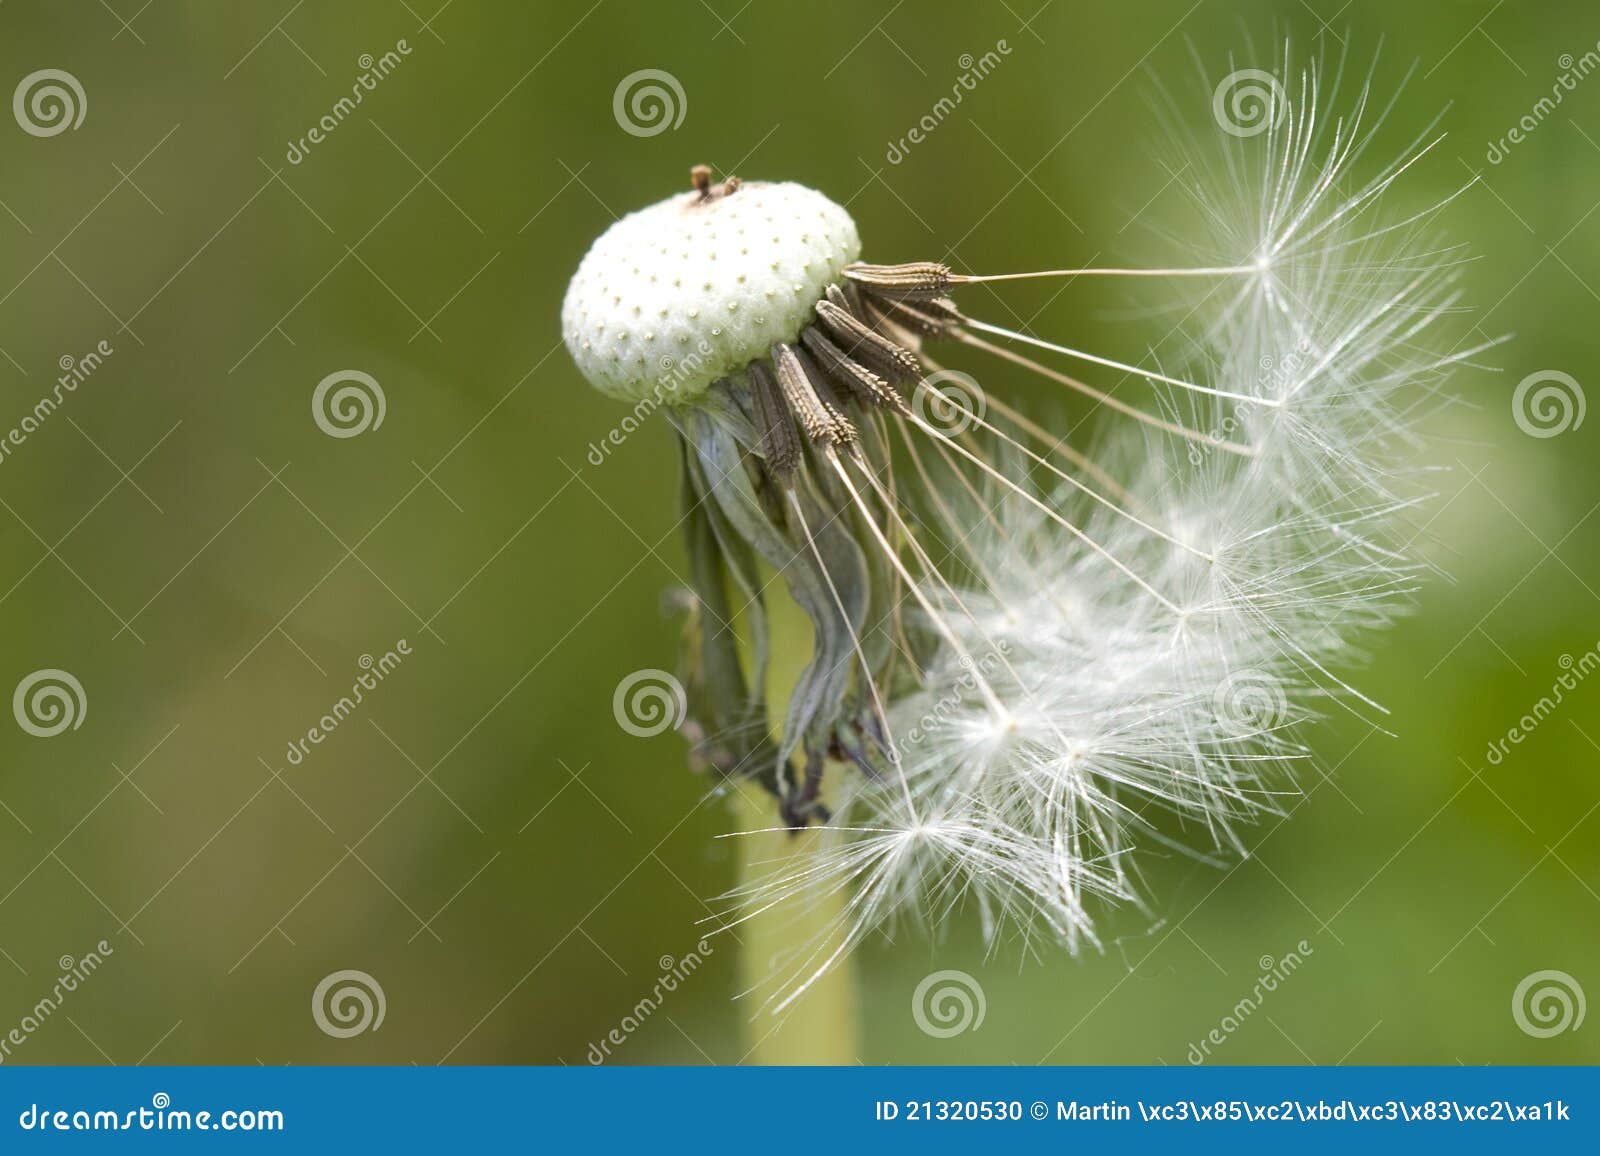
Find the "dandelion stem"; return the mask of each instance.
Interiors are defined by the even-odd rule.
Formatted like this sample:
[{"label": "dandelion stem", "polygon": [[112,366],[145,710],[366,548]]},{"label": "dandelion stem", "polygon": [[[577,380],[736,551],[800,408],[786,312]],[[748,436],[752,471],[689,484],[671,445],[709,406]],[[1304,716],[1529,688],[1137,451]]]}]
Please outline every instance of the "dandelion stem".
[{"label": "dandelion stem", "polygon": [[[859,1062],[856,977],[847,952],[841,952],[832,966],[815,974],[776,1021],[766,1016],[746,1016],[742,1063],[768,1065],[845,1065]],[[747,905],[736,928],[725,933],[739,942],[740,990],[751,990],[768,985],[776,967],[814,951],[817,938],[836,934],[848,893],[819,891],[807,905],[762,908],[754,902]],[[819,843],[839,838],[837,833],[827,828],[810,828],[801,832],[772,828],[771,801],[761,792],[752,789],[735,793],[733,803],[740,828],[739,884],[741,891],[786,863],[801,871],[820,852]]]}]

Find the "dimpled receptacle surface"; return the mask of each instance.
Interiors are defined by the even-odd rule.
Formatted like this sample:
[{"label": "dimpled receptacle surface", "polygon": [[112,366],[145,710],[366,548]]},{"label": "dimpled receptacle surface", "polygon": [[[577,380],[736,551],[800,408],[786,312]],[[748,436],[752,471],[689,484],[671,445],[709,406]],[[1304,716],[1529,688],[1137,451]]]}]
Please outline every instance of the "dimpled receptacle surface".
[{"label": "dimpled receptacle surface", "polygon": [[585,379],[605,394],[626,401],[689,402],[715,381],[766,355],[774,342],[796,340],[826,288],[860,254],[859,236],[849,213],[821,194],[796,183],[752,183],[707,201],[696,192],[676,196],[622,218],[594,242],[571,281],[562,310],[563,338]]}]

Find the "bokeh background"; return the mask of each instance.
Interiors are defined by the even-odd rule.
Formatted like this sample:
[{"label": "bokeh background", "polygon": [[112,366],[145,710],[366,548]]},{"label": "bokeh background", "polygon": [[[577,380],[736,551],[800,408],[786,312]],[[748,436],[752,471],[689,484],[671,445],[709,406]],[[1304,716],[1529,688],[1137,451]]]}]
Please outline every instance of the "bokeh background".
[{"label": "bokeh background", "polygon": [[[49,739],[0,724],[0,1036],[51,993],[62,959],[110,945],[102,967],[5,1057],[9,1063],[577,1063],[698,940],[708,901],[734,880],[726,808],[688,771],[678,736],[631,737],[613,719],[613,689],[635,669],[673,666],[678,626],[662,600],[683,573],[672,440],[658,419],[594,466],[587,452],[624,413],[583,386],[559,346],[558,303],[584,248],[617,215],[680,188],[691,163],[811,184],[848,204],[876,258],[940,257],[979,271],[1160,256],[1159,226],[1175,195],[1145,98],[1154,77],[1189,100],[1196,133],[1211,131],[1210,90],[1232,67],[1271,66],[1277,37],[1302,56],[1350,51],[1389,93],[1412,72],[1383,139],[1399,147],[1441,110],[1447,138],[1399,196],[1420,206],[1481,175],[1440,221],[1473,248],[1461,333],[1516,334],[1487,371],[1460,371],[1430,454],[1443,471],[1422,548],[1440,568],[1411,620],[1375,643],[1361,685],[1392,710],[1384,731],[1345,717],[1313,733],[1319,764],[1287,821],[1250,832],[1253,857],[1231,869],[1150,857],[1151,910],[1110,915],[1104,956],[986,954],[972,923],[866,950],[858,961],[861,1062],[1179,1063],[1252,990],[1264,958],[1311,947],[1298,972],[1214,1052],[1215,1063],[1550,1063],[1600,1060],[1600,1016],[1544,1039],[1519,1029],[1511,1005],[1523,977],[1552,968],[1600,998],[1600,680],[1584,684],[1497,766],[1485,753],[1600,637],[1600,419],[1534,438],[1513,421],[1511,391],[1529,373],[1560,370],[1594,393],[1600,273],[1600,78],[1586,76],[1496,165],[1486,154],[1600,37],[1591,3],[1380,0],[936,3],[604,0],[493,4],[456,0],[8,0],[0,10],[0,76],[7,91],[37,69],[67,70],[86,94],[83,124],[48,139],[0,124],[0,431],[16,426],[62,371],[105,341],[113,351],[43,425],[0,459],[0,689],[50,667],[72,672],[85,690],[82,725]],[[738,1063],[753,1037],[729,943],[617,1048],[611,1063]],[[1062,293],[1033,327],[1133,357],[1164,332],[1115,286]],[[970,972],[987,997],[982,1027],[945,1040],[918,1030],[910,1005],[918,981],[942,967]],[[344,1040],[319,1031],[310,1007],[318,981],[345,968],[370,973],[386,995],[382,1027]],[[370,373],[387,400],[382,426],[330,438],[312,421],[312,390],[341,369]],[[648,138],[624,132],[612,110],[621,78],[643,68],[669,71],[684,90],[681,124]],[[330,740],[293,765],[287,748],[401,638],[412,651]],[[1000,40],[1011,51],[931,136],[895,165],[886,152]],[[346,120],[293,164],[288,151],[399,40],[410,48]],[[1032,389],[990,369],[989,389]]]}]

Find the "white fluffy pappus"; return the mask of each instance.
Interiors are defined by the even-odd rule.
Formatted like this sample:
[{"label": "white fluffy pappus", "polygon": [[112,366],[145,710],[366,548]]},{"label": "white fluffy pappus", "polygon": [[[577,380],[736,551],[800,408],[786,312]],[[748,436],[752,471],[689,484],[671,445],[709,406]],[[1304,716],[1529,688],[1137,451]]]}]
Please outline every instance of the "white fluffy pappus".
[{"label": "white fluffy pappus", "polygon": [[[1363,176],[1368,149],[1394,102],[1380,110],[1368,76],[1351,80],[1342,61],[1275,88],[1263,131],[1197,140],[1163,93],[1192,220],[1171,238],[1197,263],[1180,269],[1115,271],[1197,285],[1173,356],[1188,374],[1132,367],[967,317],[925,331],[1085,393],[1100,409],[1095,454],[1086,457],[990,395],[958,435],[909,419],[899,429],[921,485],[901,482],[892,501],[865,470],[860,492],[883,499],[882,524],[903,555],[915,622],[937,642],[912,679],[881,695],[886,758],[876,774],[851,779],[828,820],[832,842],[733,891],[725,926],[787,904],[844,896],[836,924],[774,967],[770,1002],[780,1011],[865,935],[906,921],[939,928],[961,909],[975,913],[991,943],[1009,927],[1025,940],[1100,948],[1096,919],[1107,903],[1141,903],[1137,849],[1152,842],[1225,858],[1248,853],[1239,829],[1285,807],[1305,758],[1300,726],[1339,704],[1369,715],[1382,710],[1336,676],[1368,633],[1404,610],[1420,571],[1407,552],[1423,493],[1413,470],[1419,418],[1442,403],[1444,377],[1496,342],[1451,347],[1439,324],[1458,308],[1458,252],[1431,235],[1440,202],[1417,211],[1394,205],[1394,188],[1437,141],[1423,134],[1396,161]],[[1151,403],[1138,407],[1113,384],[1089,385],[1066,367],[1086,363],[1149,381]],[[1086,271],[955,278],[957,284]],[[892,327],[936,370],[909,326]],[[1291,76],[1286,48],[1273,75]]]}]

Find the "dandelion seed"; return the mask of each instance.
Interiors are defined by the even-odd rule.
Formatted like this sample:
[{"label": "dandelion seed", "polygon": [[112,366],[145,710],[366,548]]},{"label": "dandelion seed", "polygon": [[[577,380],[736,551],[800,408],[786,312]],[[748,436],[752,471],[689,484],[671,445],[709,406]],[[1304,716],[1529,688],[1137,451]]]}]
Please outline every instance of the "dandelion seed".
[{"label": "dandelion seed", "polygon": [[[862,264],[856,226],[842,207],[801,185],[693,176],[693,189],[617,222],[584,257],[562,309],[565,342],[590,383],[625,402],[663,401],[682,446],[695,609],[682,664],[697,762],[728,778],[754,778],[774,794],[779,826],[834,826],[839,843],[746,883],[733,897],[746,916],[782,904],[844,895],[838,926],[783,965],[780,1008],[863,935],[903,919],[935,925],[967,905],[991,937],[1010,925],[1077,949],[1097,945],[1096,908],[1138,899],[1137,847],[1170,841],[1177,821],[1197,855],[1242,853],[1241,826],[1276,810],[1306,752],[1295,728],[1333,702],[1371,706],[1332,674],[1361,632],[1387,624],[1414,588],[1417,572],[1396,543],[1417,500],[1402,481],[1412,420],[1445,373],[1488,347],[1433,354],[1430,335],[1455,304],[1455,251],[1430,242],[1431,212],[1386,219],[1383,195],[1432,145],[1421,143],[1363,184],[1351,178],[1380,121],[1363,86],[1348,119],[1331,119],[1311,68],[1287,114],[1254,137],[1221,136],[1219,159],[1192,148],[1181,172],[1198,223],[1178,240],[1195,264],[965,274],[940,263]],[[1079,348],[973,317],[955,297],[972,285],[1094,277],[1197,286],[1181,369]],[[939,341],[1066,388],[1105,410],[1092,455],[995,396],[954,401],[927,378],[947,373],[924,348]],[[814,629],[813,654],[777,721],[760,696],[767,655],[761,565],[779,574]],[[667,345],[701,350],[694,360],[663,365],[641,349],[629,325],[647,314]],[[824,769],[841,762],[833,809],[823,805]],[[1120,395],[1125,375],[1143,382],[1144,403]]]}]

